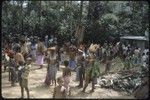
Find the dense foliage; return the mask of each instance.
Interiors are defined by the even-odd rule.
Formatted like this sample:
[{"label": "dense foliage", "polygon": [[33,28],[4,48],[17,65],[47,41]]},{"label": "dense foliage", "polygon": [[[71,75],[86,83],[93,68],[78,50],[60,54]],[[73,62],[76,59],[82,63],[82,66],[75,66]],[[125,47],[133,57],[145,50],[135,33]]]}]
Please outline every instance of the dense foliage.
[{"label": "dense foliage", "polygon": [[102,42],[102,43],[106,40],[110,38],[110,36],[114,36],[118,37],[122,35],[144,35],[145,30],[149,27],[149,23],[148,18],[149,18],[148,7],[148,2],[144,1],[81,1],[83,2],[75,1],[3,1],[2,6],[2,30],[3,36],[7,36],[12,33],[14,37],[15,34],[19,34],[21,35],[25,34],[30,35],[37,35],[43,37],[43,39],[46,34],[50,35],[52,34],[54,35],[63,37],[64,40],[67,40],[71,38],[71,36],[76,36],[78,28],[78,24],[85,28],[84,29],[83,31],[79,31],[78,30],[79,34],[84,34],[83,36],[83,40],[85,43],[88,39],[91,42]]}]

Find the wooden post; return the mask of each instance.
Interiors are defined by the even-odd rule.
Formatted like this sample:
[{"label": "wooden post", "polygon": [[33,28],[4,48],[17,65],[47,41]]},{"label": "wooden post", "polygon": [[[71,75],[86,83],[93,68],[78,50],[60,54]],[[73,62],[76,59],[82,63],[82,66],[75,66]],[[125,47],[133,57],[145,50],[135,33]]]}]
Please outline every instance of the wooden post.
[{"label": "wooden post", "polygon": [[41,2],[40,0],[40,4],[39,13],[39,26],[38,24],[39,30],[39,36],[42,37],[41,31],[40,27],[41,28],[40,26],[41,20],[40,16],[41,18]]},{"label": "wooden post", "polygon": [[21,1],[21,9],[22,21],[22,35],[24,33],[23,28],[24,27],[23,24],[23,1]]}]

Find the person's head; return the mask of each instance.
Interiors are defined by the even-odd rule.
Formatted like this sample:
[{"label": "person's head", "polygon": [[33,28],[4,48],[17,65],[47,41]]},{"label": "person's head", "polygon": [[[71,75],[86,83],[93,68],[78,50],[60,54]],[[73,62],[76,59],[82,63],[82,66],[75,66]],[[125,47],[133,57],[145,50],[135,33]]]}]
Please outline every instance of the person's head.
[{"label": "person's head", "polygon": [[146,53],[142,53],[142,56],[146,55],[144,54]]},{"label": "person's head", "polygon": [[24,65],[24,62],[23,61],[19,61],[19,65],[22,66]]},{"label": "person's head", "polygon": [[110,54],[113,55],[113,51],[111,49]]},{"label": "person's head", "polygon": [[20,37],[20,43],[23,44],[27,41],[26,40],[24,37]]},{"label": "person's head", "polygon": [[64,66],[67,67],[68,67],[69,63],[70,62],[66,60],[65,62],[64,60]]},{"label": "person's head", "polygon": [[31,58],[27,58],[27,64],[31,64],[32,60]]},{"label": "person's head", "polygon": [[70,69],[65,69],[63,73],[63,77],[67,76],[71,76],[71,72]]},{"label": "person's head", "polygon": [[37,42],[33,39],[31,42],[32,45],[36,43]]},{"label": "person's head", "polygon": [[16,47],[16,52],[21,52],[21,47],[19,46]]},{"label": "person's head", "polygon": [[57,80],[58,85],[62,86],[61,85],[63,84],[63,80],[62,77],[58,77]]},{"label": "person's head", "polygon": [[148,57],[149,53],[149,52],[147,52],[146,54]]}]

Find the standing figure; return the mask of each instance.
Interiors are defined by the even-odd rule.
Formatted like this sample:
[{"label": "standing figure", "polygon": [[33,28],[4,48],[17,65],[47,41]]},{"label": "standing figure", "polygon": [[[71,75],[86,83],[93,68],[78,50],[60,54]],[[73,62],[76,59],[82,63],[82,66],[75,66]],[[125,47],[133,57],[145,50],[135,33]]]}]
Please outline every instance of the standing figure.
[{"label": "standing figure", "polygon": [[124,69],[128,69],[131,68],[131,62],[132,64],[131,59],[131,57],[129,53],[128,53],[125,59],[124,66],[123,70]]},{"label": "standing figure", "polygon": [[37,53],[37,58],[36,62],[39,66],[40,64],[40,68],[43,68],[44,58],[44,54],[45,48],[43,43],[39,40],[37,46],[37,51],[36,55]]},{"label": "standing figure", "polygon": [[85,60],[83,54],[82,56],[82,52],[79,52],[78,55],[77,62],[77,66],[79,70],[79,74],[78,72],[79,76],[79,85],[76,87],[81,88],[83,87],[83,82],[85,75]]},{"label": "standing figure", "polygon": [[54,89],[53,98],[56,99],[54,98],[65,99],[66,97],[66,89],[63,85],[63,81],[62,77],[58,77],[57,79],[58,87],[57,85]]},{"label": "standing figure", "polygon": [[58,58],[58,56],[56,52],[56,48],[54,47],[49,48],[50,50],[49,60],[48,67],[48,76],[50,84],[54,85],[53,84],[54,81],[55,83],[56,86],[56,76],[58,68],[57,65],[58,60],[57,62]]},{"label": "standing figure", "polygon": [[137,46],[135,50],[134,49],[133,60],[133,64],[135,67],[138,66],[138,61],[140,53],[139,49],[138,48]]},{"label": "standing figure", "polygon": [[10,66],[9,64],[10,68],[10,72],[11,82],[11,86],[15,86],[15,84],[17,76],[16,69],[17,71],[15,60],[14,58],[10,58]]},{"label": "standing figure", "polygon": [[31,66],[32,59],[31,58],[27,58],[27,63],[23,69],[21,77],[22,78],[21,83],[21,97],[24,98],[24,89],[25,89],[27,94],[27,98],[31,97],[29,95],[28,82],[28,78]]},{"label": "standing figure", "polygon": [[31,47],[30,53],[32,60],[35,61],[36,59],[36,54],[37,46],[35,41],[33,41],[32,40],[31,45],[30,49]]},{"label": "standing figure", "polygon": [[[17,68],[19,68],[21,65],[22,67],[25,63],[25,61],[23,55],[21,53],[21,48],[19,47],[16,48],[15,60]],[[18,71],[18,81],[20,81],[21,72],[20,68]]]},{"label": "standing figure", "polygon": [[96,44],[92,45],[94,44],[91,44],[88,51],[89,51],[89,54],[87,59],[86,60],[86,65],[87,63],[86,67],[87,65],[85,72],[85,82],[82,92],[85,92],[85,90],[89,83],[92,81],[92,87],[91,92],[94,92],[96,82],[97,80],[98,75],[99,77],[100,71],[98,61],[96,59],[96,55],[95,57],[96,50],[97,50],[99,46]]},{"label": "standing figure", "polygon": [[76,66],[75,55],[76,57],[76,48],[74,46],[70,46],[69,55],[69,68],[72,70],[74,70]]},{"label": "standing figure", "polygon": [[63,84],[66,89],[67,96],[68,95],[72,94],[71,93],[69,83],[70,85],[71,72],[71,71],[68,67],[68,61],[66,61],[64,62],[65,68],[63,71],[62,77],[64,82]]},{"label": "standing figure", "polygon": [[23,70],[25,66],[25,63],[21,61],[19,61],[18,74],[18,79],[21,90],[21,98],[23,98],[22,83],[23,83],[22,80],[22,76]]},{"label": "standing figure", "polygon": [[106,58],[106,62],[105,73],[109,72],[112,64],[113,56],[113,51],[110,51],[110,53]]},{"label": "standing figure", "polygon": [[86,60],[86,64],[85,77],[85,82],[82,92],[85,92],[85,90],[88,85],[91,81],[91,71],[94,61],[93,57],[89,56],[88,56]]},{"label": "standing figure", "polygon": [[95,59],[94,55],[90,55],[87,60],[87,65],[85,77],[85,84],[83,89],[82,92],[85,92],[85,90],[89,83],[92,82],[92,87],[91,92],[94,92],[95,86],[95,85],[97,82],[97,78],[100,74],[100,70],[98,61]]}]

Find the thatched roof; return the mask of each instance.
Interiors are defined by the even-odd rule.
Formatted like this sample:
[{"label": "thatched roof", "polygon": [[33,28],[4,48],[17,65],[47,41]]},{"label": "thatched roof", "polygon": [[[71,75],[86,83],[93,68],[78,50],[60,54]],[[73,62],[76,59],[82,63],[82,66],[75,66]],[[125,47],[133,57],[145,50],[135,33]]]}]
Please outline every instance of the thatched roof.
[{"label": "thatched roof", "polygon": [[124,36],[120,37],[120,39],[133,40],[141,40],[148,41],[148,39],[144,36]]}]

